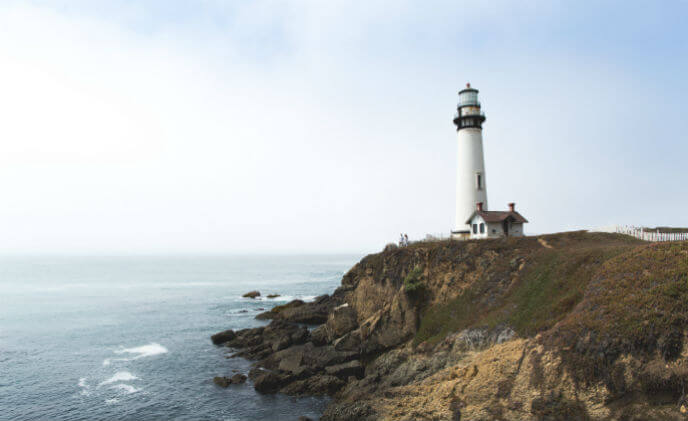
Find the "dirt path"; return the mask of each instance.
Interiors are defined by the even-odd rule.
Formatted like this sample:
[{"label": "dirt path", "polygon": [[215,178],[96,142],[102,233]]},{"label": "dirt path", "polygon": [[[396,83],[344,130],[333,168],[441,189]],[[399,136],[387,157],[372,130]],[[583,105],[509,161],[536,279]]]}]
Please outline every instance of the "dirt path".
[{"label": "dirt path", "polygon": [[549,244],[548,245],[547,241],[542,238],[538,238],[538,242],[544,247],[550,249],[554,248]]}]

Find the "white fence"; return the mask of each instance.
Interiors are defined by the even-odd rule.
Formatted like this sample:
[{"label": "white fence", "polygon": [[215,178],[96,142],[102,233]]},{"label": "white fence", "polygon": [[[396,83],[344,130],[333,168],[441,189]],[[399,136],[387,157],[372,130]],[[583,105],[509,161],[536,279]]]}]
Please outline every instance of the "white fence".
[{"label": "white fence", "polygon": [[641,240],[654,242],[675,241],[688,241],[688,232],[658,232],[655,230],[648,230],[642,227],[628,226],[615,226],[614,232],[632,236]]},{"label": "white fence", "polygon": [[451,238],[450,234],[446,233],[429,233],[425,235],[425,237],[418,241],[426,242],[441,241],[447,240]]}]

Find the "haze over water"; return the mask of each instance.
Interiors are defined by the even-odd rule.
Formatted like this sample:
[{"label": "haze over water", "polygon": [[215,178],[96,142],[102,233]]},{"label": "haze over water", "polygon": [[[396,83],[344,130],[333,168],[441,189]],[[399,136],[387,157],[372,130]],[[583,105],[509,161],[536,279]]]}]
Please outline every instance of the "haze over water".
[{"label": "haze over water", "polygon": [[[213,376],[248,372],[250,362],[242,359],[226,359],[227,349],[212,345],[208,336],[224,329],[237,329],[263,325],[253,317],[261,310],[294,298],[310,299],[317,295],[332,292],[339,284],[342,276],[360,256],[221,257],[4,257],[0,260],[0,419],[79,420],[120,419],[233,420],[295,419],[302,415],[318,417],[327,402],[324,398],[293,398],[280,395],[265,396],[257,394],[249,383],[222,389],[212,383]],[[240,295],[252,289],[283,295],[277,299],[249,300]]]}]

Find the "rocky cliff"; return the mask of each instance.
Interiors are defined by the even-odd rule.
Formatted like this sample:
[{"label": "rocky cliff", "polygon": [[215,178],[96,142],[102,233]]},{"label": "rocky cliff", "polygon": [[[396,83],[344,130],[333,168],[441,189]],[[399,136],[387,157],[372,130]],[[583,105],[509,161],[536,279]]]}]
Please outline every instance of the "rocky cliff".
[{"label": "rocky cliff", "polygon": [[[688,352],[684,339],[688,320],[688,243],[647,244],[616,234],[574,232],[546,236],[477,241],[416,243],[404,248],[388,247],[385,251],[365,257],[343,277],[341,286],[330,296],[319,297],[314,303],[293,302],[265,313],[259,317],[273,320],[266,327],[216,334],[212,341],[229,346],[237,355],[257,361],[248,376],[255,388],[262,393],[328,394],[334,397],[322,420],[493,420],[682,419],[687,412]],[[318,326],[310,329],[304,323]]]}]

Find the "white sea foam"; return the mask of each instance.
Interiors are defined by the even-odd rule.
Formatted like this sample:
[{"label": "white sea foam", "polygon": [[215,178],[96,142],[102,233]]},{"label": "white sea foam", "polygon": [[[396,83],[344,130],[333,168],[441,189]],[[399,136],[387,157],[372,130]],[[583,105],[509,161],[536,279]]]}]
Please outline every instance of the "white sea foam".
[{"label": "white sea foam", "polygon": [[78,384],[79,387],[82,388],[81,393],[81,395],[85,395],[86,396],[90,395],[89,387],[86,381],[87,381],[87,378],[85,377],[81,378],[80,377]]},{"label": "white sea foam", "polygon": [[167,353],[168,351],[165,347],[157,343],[152,343],[137,347],[121,349],[122,350],[115,350],[114,353],[119,354],[132,354],[136,355],[131,359],[137,359]]},{"label": "white sea foam", "polygon": [[139,389],[133,386],[127,384],[123,384],[122,383],[111,386],[112,389],[116,389],[121,390],[127,394],[132,394],[140,391],[142,389]]},{"label": "white sea foam", "polygon": [[111,405],[115,404],[119,402],[119,399],[113,398],[111,399],[104,400],[106,405]]},{"label": "white sea foam", "polygon": [[109,366],[114,361],[129,361],[162,354],[169,352],[165,347],[157,343],[151,343],[143,346],[129,348],[125,348],[113,351],[116,354],[128,354],[132,357],[116,358],[106,358],[103,362],[103,366]]},{"label": "white sea foam", "polygon": [[110,378],[100,383],[98,387],[105,385],[114,383],[119,382],[124,382],[132,380],[136,380],[140,378],[126,371],[121,371],[116,373]]}]

